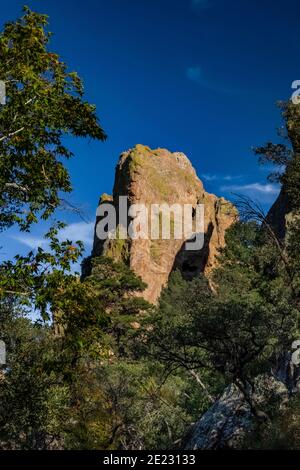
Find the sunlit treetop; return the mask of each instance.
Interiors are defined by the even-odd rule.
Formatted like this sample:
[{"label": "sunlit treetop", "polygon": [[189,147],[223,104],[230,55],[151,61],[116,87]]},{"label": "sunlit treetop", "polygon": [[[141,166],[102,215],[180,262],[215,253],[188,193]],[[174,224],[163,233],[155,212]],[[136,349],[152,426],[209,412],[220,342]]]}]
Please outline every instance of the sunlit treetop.
[{"label": "sunlit treetop", "polygon": [[60,203],[60,193],[72,191],[69,174],[63,163],[64,158],[71,158],[72,152],[64,145],[64,136],[88,137],[102,141],[107,137],[97,118],[95,106],[84,100],[84,89],[82,81],[76,72],[70,72],[59,56],[48,49],[51,33],[47,31],[47,15],[32,12],[28,7],[24,7],[24,14],[18,21],[7,23],[0,35],[0,78],[6,85],[6,104],[0,107],[0,231],[15,223],[25,230],[38,219],[38,215],[47,220]]}]

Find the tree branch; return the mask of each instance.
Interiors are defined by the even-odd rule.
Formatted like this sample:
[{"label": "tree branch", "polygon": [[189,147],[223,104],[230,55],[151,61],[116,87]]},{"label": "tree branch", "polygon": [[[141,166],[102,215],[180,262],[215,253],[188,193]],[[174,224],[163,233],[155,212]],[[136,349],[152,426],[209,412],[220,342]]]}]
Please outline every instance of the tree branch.
[{"label": "tree branch", "polygon": [[22,127],[17,130],[6,135],[1,137],[0,140],[0,142],[4,140],[12,137],[23,131],[25,127],[24,126]]}]

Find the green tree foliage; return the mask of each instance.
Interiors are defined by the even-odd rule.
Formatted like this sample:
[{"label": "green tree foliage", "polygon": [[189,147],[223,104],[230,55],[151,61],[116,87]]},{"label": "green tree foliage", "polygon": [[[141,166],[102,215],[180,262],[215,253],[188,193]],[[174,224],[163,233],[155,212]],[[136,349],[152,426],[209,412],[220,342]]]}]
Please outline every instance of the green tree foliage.
[{"label": "green tree foliage", "polygon": [[258,449],[259,450],[299,450],[300,446],[300,431],[299,427],[300,415],[300,401],[299,397],[294,397],[280,409],[273,410],[272,420],[264,424],[264,426],[256,426],[250,434],[245,440],[242,448],[254,450]]},{"label": "green tree foliage", "polygon": [[220,251],[219,266],[213,271],[209,284],[201,277],[189,283],[185,283],[178,274],[172,277],[168,288],[163,292],[159,306],[152,319],[153,329],[148,333],[150,346],[165,364],[166,370],[177,367],[196,372],[202,378],[205,371],[209,371],[214,377],[221,376],[226,383],[233,382],[238,386],[256,417],[264,416],[255,403],[255,378],[258,374],[270,371],[272,366],[283,353],[289,350],[291,343],[299,334],[299,267],[300,263],[299,254],[300,227],[298,214],[300,199],[300,185],[298,180],[299,152],[299,109],[289,102],[283,108],[283,115],[285,119],[287,135],[291,142],[290,148],[282,144],[269,143],[264,147],[255,149],[262,163],[273,163],[280,167],[280,171],[272,175],[270,179],[282,182],[284,192],[288,195],[294,212],[288,223],[288,230],[284,240],[278,238],[275,230],[258,205],[245,199],[241,200],[242,219],[227,231],[225,248]]},{"label": "green tree foliage", "polygon": [[299,106],[288,101],[284,108],[284,118],[285,118],[288,135],[293,149],[293,158],[287,166],[286,171],[282,179],[283,186],[289,198],[292,208],[299,211],[300,203],[300,149],[300,113]]},{"label": "green tree foliage", "polygon": [[188,383],[192,382],[197,389],[197,400],[190,403],[190,410],[192,417],[195,410],[199,413],[200,410],[204,411],[214,400],[214,396],[224,388],[224,382],[216,370],[212,372],[212,364],[200,342],[199,321],[212,304],[213,295],[206,279],[203,276],[188,282],[183,279],[180,272],[176,271],[170,277],[168,285],[162,292],[158,307],[146,321],[144,326],[147,339],[145,346],[144,353],[155,358],[164,365],[166,375],[177,374],[184,377]]},{"label": "green tree foliage", "polygon": [[106,136],[98,121],[94,106],[84,100],[83,84],[76,72],[69,72],[66,65],[57,54],[47,50],[51,34],[46,29],[48,16],[32,12],[25,6],[23,18],[6,24],[0,36],[0,79],[6,83],[6,104],[0,108],[0,230],[16,223],[23,229],[28,229],[32,223],[37,221],[40,214],[46,220],[60,204],[60,192],[70,192],[71,186],[68,171],[61,160],[72,157],[72,152],[65,146],[63,138],[68,135],[104,140]]},{"label": "green tree foliage", "polygon": [[284,103],[280,103],[284,124],[279,133],[282,138],[283,136],[286,143],[273,143],[269,142],[263,146],[255,148],[255,153],[259,158],[259,163],[264,164],[271,164],[278,167],[278,171],[272,172],[269,176],[270,181],[276,181],[281,183],[283,192],[288,196],[288,200],[292,209],[299,210],[300,202],[299,188],[300,186],[300,141],[299,137],[300,133],[300,114],[299,105],[293,103],[289,101]]},{"label": "green tree foliage", "polygon": [[67,438],[66,444],[69,448],[82,449],[123,449],[127,450],[152,449],[156,448],[165,449],[174,446],[176,441],[182,438],[185,430],[191,422],[189,411],[187,394],[191,392],[185,381],[178,376],[171,376],[162,382],[162,369],[160,364],[141,360],[129,361],[120,358],[101,365],[95,364],[88,371],[86,367],[81,370],[77,384],[76,406],[73,410],[71,425]]},{"label": "green tree foliage", "polygon": [[227,383],[235,383],[243,393],[255,416],[262,416],[252,398],[255,377],[260,373],[267,372],[271,367],[275,358],[288,349],[297,331],[299,316],[299,311],[293,297],[294,290],[290,284],[290,273],[271,239],[253,222],[239,222],[226,233],[226,246],[222,251],[219,268],[215,270],[211,283],[214,286],[212,290],[205,279],[200,277],[186,284],[177,273],[166,290],[162,295],[159,307],[153,318],[153,329],[149,335],[149,341],[157,349],[157,353],[165,363],[167,368],[179,367],[197,372],[200,377],[209,370],[215,379],[219,376]]},{"label": "green tree foliage", "polygon": [[51,328],[39,325],[34,325],[24,314],[21,308],[10,298],[0,302],[1,339],[5,341],[7,352],[7,367],[0,372],[0,449],[47,449],[61,448],[62,444],[64,425],[64,418],[70,407],[70,391],[63,373],[61,349],[54,339]]},{"label": "green tree foliage", "polygon": [[[92,266],[91,274],[85,278],[82,284],[85,289],[89,292],[88,297],[92,302],[94,298],[98,303],[98,312],[105,320],[102,329],[106,337],[106,343],[113,349],[115,354],[122,355],[126,354],[126,352],[131,333],[138,327],[138,321],[151,306],[141,297],[137,297],[134,293],[142,293],[146,286],[146,284],[130,270],[128,266],[121,262],[116,262],[108,257],[98,257],[91,260]],[[81,329],[85,336],[88,326],[84,324],[81,328],[80,322],[82,317],[78,318],[79,324],[73,310],[70,314],[67,320],[68,325],[74,327],[77,332]],[[91,317],[87,320],[91,324]]]},{"label": "green tree foliage", "polygon": [[59,294],[78,282],[78,277],[71,272],[72,266],[79,258],[82,254],[83,245],[79,240],[75,245],[69,239],[61,243],[58,238],[58,232],[64,225],[59,223],[52,227],[45,237],[49,242],[49,250],[47,251],[39,247],[36,252],[30,251],[27,256],[23,256],[17,255],[13,261],[5,261],[0,266],[0,298],[4,299],[13,295],[21,303],[39,311],[44,320],[50,320],[49,313],[54,312],[61,306]]},{"label": "green tree foliage", "polygon": [[[2,438],[2,447],[23,448],[99,448],[111,445],[118,445],[122,436],[129,432],[125,426],[128,419],[133,423],[134,412],[126,407],[136,398],[137,388],[132,370],[147,374],[133,359],[133,334],[136,327],[133,321],[150,307],[142,298],[132,297],[131,292],[144,289],[144,285],[126,265],[114,263],[112,259],[100,258],[93,260],[93,274],[81,283],[78,277],[64,270],[70,267],[53,232],[51,236],[52,254],[39,250],[37,254],[22,258],[18,257],[14,266],[11,262],[4,264],[5,274],[2,278],[2,290],[0,310],[3,316],[1,338],[7,343],[9,371],[2,377],[2,399],[0,407],[0,434]],[[54,312],[54,329],[43,324],[34,325],[22,315],[15,316],[15,304],[21,308],[40,309],[45,313]],[[120,423],[120,429],[116,435],[113,416]],[[125,387],[117,387],[118,381],[122,382],[126,375]],[[115,382],[116,386],[114,397],[110,393]],[[141,417],[144,412],[141,403],[139,410]],[[134,361],[126,366],[126,358]],[[56,330],[63,334],[53,334]],[[34,263],[35,269],[30,271]]]},{"label": "green tree foliage", "polygon": [[[141,344],[144,340],[141,325],[147,318],[150,305],[141,297],[132,296],[134,292],[142,292],[146,285],[125,265],[114,261],[110,258],[99,257],[92,260],[91,272],[82,283],[87,289],[89,303],[97,299],[99,316],[102,320],[100,327],[95,328],[96,310],[92,317],[76,316],[72,307],[69,319],[66,323],[66,340],[72,332],[72,339],[80,337],[83,347],[76,363],[76,374],[72,386],[72,399],[76,406],[70,411],[72,418],[65,445],[70,448],[81,449],[117,449],[166,448],[182,437],[184,430],[191,422],[191,415],[187,403],[192,401],[193,390],[181,376],[175,374],[166,378],[160,362],[143,358],[141,351]],[[84,316],[89,311],[85,307]]]},{"label": "green tree foliage", "polygon": [[[0,373],[0,448],[5,449],[167,449],[181,444],[185,431],[214,401],[228,383],[236,383],[255,417],[264,417],[254,398],[255,376],[268,370],[299,334],[300,246],[300,225],[298,216],[292,218],[285,240],[279,240],[267,219],[254,204],[244,201],[245,219],[233,225],[226,235],[226,247],[220,251],[219,265],[207,280],[203,275],[187,283],[178,271],[172,274],[156,308],[141,298],[146,285],[125,264],[101,257],[84,261],[85,278],[81,279],[72,269],[83,253],[83,243],[59,240],[60,223],[52,227],[46,235],[49,246],[0,264],[0,337],[7,345],[7,366]],[[0,230],[15,224],[25,231],[41,217],[47,219],[60,204],[60,193],[71,191],[70,177],[61,160],[73,155],[63,142],[66,135],[106,139],[93,106],[84,101],[82,82],[76,73],[70,73],[58,55],[48,51],[47,17],[25,8],[24,16],[15,22],[7,24],[0,36],[0,78],[6,82],[8,103],[0,109]],[[280,169],[270,178],[281,183],[295,211],[300,204],[299,137],[299,109],[289,103],[282,108],[291,145],[271,144],[255,149],[262,163],[274,163]],[[294,437],[299,405],[296,399],[286,409],[286,415],[276,410],[271,421],[258,429],[265,446],[298,447],[298,434]],[[41,320],[33,324],[25,315],[34,310],[40,314]],[[250,446],[259,447],[255,439]]]}]

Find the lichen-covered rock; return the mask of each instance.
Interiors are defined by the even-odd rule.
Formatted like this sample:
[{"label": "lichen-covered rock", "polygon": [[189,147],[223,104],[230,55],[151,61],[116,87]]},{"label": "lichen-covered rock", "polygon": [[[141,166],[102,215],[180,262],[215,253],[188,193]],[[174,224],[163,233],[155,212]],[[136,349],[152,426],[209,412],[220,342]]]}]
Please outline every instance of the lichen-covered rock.
[{"label": "lichen-covered rock", "polygon": [[[225,390],[222,395],[199,419],[188,431],[182,443],[183,448],[197,450],[230,448],[235,449],[239,448],[246,435],[252,430],[254,423],[254,417],[250,412],[250,408],[240,391],[235,385],[231,384]],[[295,369],[292,359],[291,351],[289,351],[277,358],[270,374],[262,374],[257,376],[254,381],[254,393],[250,394],[257,407],[262,411],[274,406],[280,409],[286,405],[291,395],[300,393],[300,368]]]},{"label": "lichen-covered rock", "polygon": [[240,439],[244,434],[245,430],[250,428],[251,424],[251,416],[248,405],[244,402],[241,393],[234,385],[230,385],[224,392],[220,399],[214,403],[198,421],[189,432],[185,448],[193,450],[200,449],[218,449],[228,447],[232,444]]},{"label": "lichen-covered rock", "polygon": [[[236,386],[231,383],[225,390],[221,397],[204,413],[193,427],[189,431],[185,439],[184,449],[203,450],[229,448],[238,449],[245,436],[252,428],[254,422],[253,417],[250,412],[250,408],[244,399],[242,394]],[[277,402],[279,406],[288,400],[289,393],[286,385],[276,377],[271,375],[259,375],[255,381],[255,394],[254,398],[257,405],[264,409],[266,404]]]},{"label": "lichen-covered rock", "polygon": [[155,303],[172,270],[176,268],[180,269],[185,277],[189,279],[202,272],[208,273],[214,265],[219,248],[224,245],[224,237],[226,229],[232,224],[237,215],[236,209],[226,200],[207,193],[204,188],[189,160],[183,153],[178,152],[172,153],[165,149],[152,150],[148,147],[138,144],[134,148],[121,154],[116,170],[113,196],[103,195],[100,199],[100,203],[112,203],[118,212],[119,196],[127,196],[129,204],[143,204],[150,210],[151,204],[191,204],[194,208],[199,204],[204,204],[205,210],[205,240],[204,247],[197,251],[187,251],[183,249],[184,241],[172,238],[168,240],[159,239],[115,240],[108,239],[103,242],[95,237],[92,256],[97,256],[103,254],[111,256],[115,259],[126,261],[135,272],[144,280],[148,287],[143,295],[148,301]]}]

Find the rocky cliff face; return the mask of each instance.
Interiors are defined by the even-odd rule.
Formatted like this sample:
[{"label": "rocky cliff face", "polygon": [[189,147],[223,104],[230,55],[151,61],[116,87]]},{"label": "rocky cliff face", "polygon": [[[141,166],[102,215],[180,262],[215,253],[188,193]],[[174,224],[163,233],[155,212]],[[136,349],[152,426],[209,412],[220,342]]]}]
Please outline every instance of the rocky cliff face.
[{"label": "rocky cliff face", "polygon": [[[184,250],[184,240],[173,239],[165,240],[138,239],[134,240],[111,239],[99,240],[95,234],[92,256],[106,255],[111,256],[115,259],[126,261],[130,266],[146,283],[148,287],[143,295],[149,302],[156,303],[162,288],[166,283],[171,271],[177,268],[181,270],[185,278],[190,279],[202,272],[209,273],[216,262],[216,256],[220,247],[224,245],[224,237],[226,229],[233,223],[237,214],[232,204],[205,191],[190,162],[184,154],[179,152],[172,153],[165,149],[152,150],[148,147],[137,144],[134,148],[121,154],[116,170],[115,181],[112,196],[102,195],[100,199],[100,204],[109,203],[116,207],[118,227],[117,231],[121,229],[120,215],[118,209],[120,196],[128,196],[128,206],[135,204],[143,204],[150,210],[151,204],[191,204],[194,209],[199,204],[204,204],[204,245],[201,250],[189,251]],[[96,223],[100,222],[98,216]],[[129,218],[126,223],[130,222]]]}]

